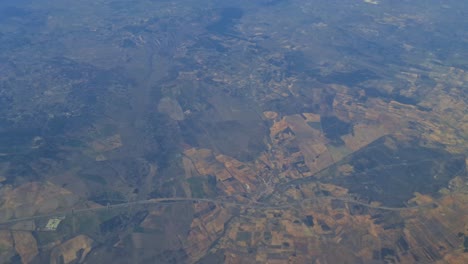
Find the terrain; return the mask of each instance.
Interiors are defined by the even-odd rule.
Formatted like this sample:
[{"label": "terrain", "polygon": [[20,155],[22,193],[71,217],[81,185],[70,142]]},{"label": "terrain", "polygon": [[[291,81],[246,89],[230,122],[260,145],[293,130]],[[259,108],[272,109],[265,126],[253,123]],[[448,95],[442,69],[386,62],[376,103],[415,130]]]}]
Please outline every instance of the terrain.
[{"label": "terrain", "polygon": [[0,263],[468,263],[468,254],[468,42],[468,22],[464,19],[468,6],[462,1],[334,1],[266,0],[228,2],[211,0],[144,1],[116,0],[0,1]]}]

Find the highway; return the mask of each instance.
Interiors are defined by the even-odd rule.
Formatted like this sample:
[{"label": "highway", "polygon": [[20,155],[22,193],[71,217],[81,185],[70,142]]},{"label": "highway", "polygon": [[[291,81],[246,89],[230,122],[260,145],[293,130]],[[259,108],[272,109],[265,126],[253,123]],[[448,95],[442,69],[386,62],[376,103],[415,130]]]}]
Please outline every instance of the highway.
[{"label": "highway", "polygon": [[106,206],[76,209],[72,209],[64,211],[38,215],[27,217],[15,218],[0,222],[0,225],[7,225],[19,222],[26,221],[35,220],[43,218],[49,218],[68,215],[77,215],[83,213],[110,210],[134,206],[143,205],[160,204],[184,202],[205,202],[227,206],[235,207],[270,210],[305,206],[305,202],[324,200],[339,200],[348,203],[355,204],[374,209],[397,211],[412,210],[420,208],[433,206],[433,204],[420,205],[408,207],[390,207],[373,205],[350,199],[338,197],[326,196],[322,196],[318,197],[315,197],[302,200],[292,203],[280,205],[269,205],[265,203],[261,203],[252,201],[245,203],[226,201],[214,199],[202,198],[173,197],[171,198],[162,198],[143,200],[122,203]]}]

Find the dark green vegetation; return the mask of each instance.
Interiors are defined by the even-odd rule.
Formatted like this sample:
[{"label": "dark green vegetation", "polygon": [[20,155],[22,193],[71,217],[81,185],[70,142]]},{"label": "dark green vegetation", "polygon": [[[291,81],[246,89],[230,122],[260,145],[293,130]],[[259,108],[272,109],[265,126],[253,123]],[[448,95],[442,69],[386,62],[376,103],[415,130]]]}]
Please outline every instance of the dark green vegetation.
[{"label": "dark green vegetation", "polygon": [[341,120],[334,116],[322,116],[320,122],[321,120],[321,127],[323,132],[328,139],[335,145],[343,145],[344,143],[341,138],[341,136],[352,133],[352,125],[348,123]]},{"label": "dark green vegetation", "polygon": [[[353,136],[359,125],[387,124],[385,115],[377,117],[366,104],[394,101],[426,113],[438,110],[449,116],[460,105],[443,105],[438,109],[430,96],[440,96],[432,90],[441,84],[447,93],[460,88],[466,78],[458,69],[467,69],[465,4],[460,1],[379,1],[378,5],[367,4],[363,1],[249,0],[234,1],[192,0],[157,1],[153,0],[2,0],[0,4],[0,165],[1,187],[10,190],[29,182],[49,182],[68,191],[91,206],[110,206],[124,202],[166,197],[185,197],[223,199],[227,189],[240,197],[254,200],[261,196],[283,195],[286,188],[309,181],[329,183],[345,188],[362,203],[380,201],[384,206],[404,207],[415,192],[436,196],[456,176],[466,176],[466,156],[450,154],[445,144],[426,146],[417,122],[409,123],[414,130],[406,141],[390,136],[384,137],[328,167],[335,158],[349,154],[342,136]],[[95,241],[92,253],[87,261],[91,263],[183,263],[190,259],[188,246],[205,242],[212,251],[200,257],[199,263],[222,263],[225,251],[218,246],[230,224],[216,218],[220,213],[203,218],[218,207],[213,204],[196,213],[192,202],[146,208],[121,208],[98,213],[92,212],[66,218],[55,233],[34,232],[44,262],[48,262],[50,243],[58,240],[65,241],[78,234],[85,234]],[[195,168],[187,175],[184,152],[192,148],[207,149],[215,156],[225,155],[244,163],[241,168],[252,167],[251,176],[258,185],[253,193],[237,193],[246,186],[244,182],[226,188],[211,168]],[[296,136],[290,127],[271,140],[270,128],[284,117],[305,113],[320,114],[320,122],[307,122],[322,136],[308,139],[307,147],[300,148],[302,138],[282,139],[284,135]],[[370,214],[374,222],[387,230],[399,230],[406,224],[394,213],[376,213],[364,205],[331,200],[331,210],[348,210],[351,216]],[[281,232],[275,223],[272,231],[241,231],[232,237],[249,245],[260,235],[269,243]],[[331,234],[333,227],[314,213],[297,218],[297,223]],[[399,251],[384,245],[373,253],[375,261],[398,261]],[[217,231],[203,237],[206,227],[191,228],[195,217]],[[396,246],[407,252],[410,242],[402,236]],[[275,249],[295,248],[294,242],[280,242]],[[312,158],[321,172],[310,177]],[[318,152],[327,151],[308,159],[302,151]],[[277,118],[268,119],[263,111],[276,111]],[[291,167],[301,175],[281,174]],[[331,196],[331,191],[319,190],[316,196]],[[251,257],[261,247],[244,249]],[[341,165],[350,165],[352,172],[340,172]],[[347,113],[350,119],[363,119],[363,123],[345,120]],[[8,261],[20,262],[19,254]],[[348,114],[351,104],[358,111]],[[342,240],[351,244],[353,235]],[[288,256],[270,253],[285,260]],[[3,216],[16,208],[7,208]],[[346,104],[336,104],[347,97]],[[219,166],[221,162],[207,160]]]},{"label": "dark green vegetation", "polygon": [[[443,187],[447,186],[449,180],[456,176],[466,173],[465,157],[461,155],[454,155],[442,150],[424,147],[418,142],[400,142],[390,137],[385,137],[376,141],[321,173],[325,177],[324,180],[347,188],[362,199],[369,201],[378,201],[385,205],[395,207],[404,206],[406,201],[412,198],[415,191],[424,194],[433,194]],[[337,167],[344,164],[349,164],[354,167],[354,172],[350,175],[345,176],[336,171]]]},{"label": "dark green vegetation", "polygon": [[369,80],[378,79],[378,78],[377,74],[369,70],[365,69],[359,69],[361,70],[357,70],[350,72],[338,72],[325,76],[317,76],[318,80],[324,83],[336,83],[346,85],[352,87],[356,86],[358,84]]},{"label": "dark green vegetation", "polygon": [[220,11],[216,12],[219,17],[216,22],[213,23],[207,26],[207,30],[216,34],[227,35],[229,35],[235,33],[233,28],[236,23],[243,15],[243,11],[241,8],[233,7],[228,7],[226,8],[222,8]]},{"label": "dark green vegetation", "polygon": [[208,176],[204,177],[195,177],[188,179],[188,181],[192,195],[192,197],[200,198],[215,197],[217,191],[216,190],[216,177],[214,176]]},{"label": "dark green vegetation", "polygon": [[223,263],[223,262],[225,259],[224,252],[222,251],[215,251],[217,252],[208,254],[198,261],[197,264],[201,264],[216,263]]},{"label": "dark green vegetation", "polygon": [[464,252],[467,253],[468,253],[468,236],[464,236],[464,245],[463,243],[464,247]]}]

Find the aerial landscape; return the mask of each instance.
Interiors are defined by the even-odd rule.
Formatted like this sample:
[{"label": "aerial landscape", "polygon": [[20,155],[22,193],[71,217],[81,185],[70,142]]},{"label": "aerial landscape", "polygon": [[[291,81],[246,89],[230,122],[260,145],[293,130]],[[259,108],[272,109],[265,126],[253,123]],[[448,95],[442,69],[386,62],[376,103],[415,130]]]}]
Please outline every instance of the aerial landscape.
[{"label": "aerial landscape", "polygon": [[461,0],[336,0],[321,1],[293,0],[33,0],[0,0],[0,263],[192,263],[197,264],[246,263],[468,263],[468,2]]}]

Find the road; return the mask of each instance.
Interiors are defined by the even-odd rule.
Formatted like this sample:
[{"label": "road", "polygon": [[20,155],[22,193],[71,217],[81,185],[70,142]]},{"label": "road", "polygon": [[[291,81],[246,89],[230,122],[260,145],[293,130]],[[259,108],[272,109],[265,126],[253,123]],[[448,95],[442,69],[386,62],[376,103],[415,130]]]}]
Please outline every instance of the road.
[{"label": "road", "polygon": [[250,201],[247,203],[234,202],[204,198],[188,198],[184,197],[162,198],[143,200],[121,203],[108,206],[104,206],[78,209],[72,209],[65,211],[51,213],[12,219],[0,222],[0,225],[6,225],[24,221],[34,220],[44,218],[49,218],[67,215],[77,215],[81,213],[110,210],[140,205],[145,205],[184,202],[205,202],[227,206],[257,209],[281,209],[304,206],[306,202],[322,200],[339,200],[348,203],[355,204],[374,209],[397,211],[412,210],[420,208],[433,206],[433,204],[422,205],[407,207],[391,207],[372,205],[362,202],[346,198],[327,196],[310,198],[292,203],[280,205],[269,205],[265,203]]}]

